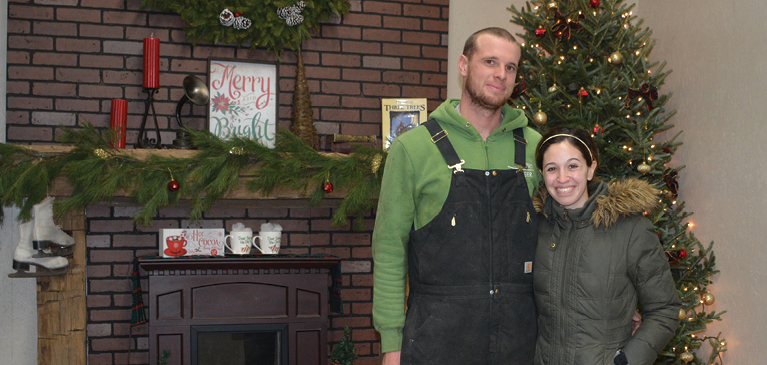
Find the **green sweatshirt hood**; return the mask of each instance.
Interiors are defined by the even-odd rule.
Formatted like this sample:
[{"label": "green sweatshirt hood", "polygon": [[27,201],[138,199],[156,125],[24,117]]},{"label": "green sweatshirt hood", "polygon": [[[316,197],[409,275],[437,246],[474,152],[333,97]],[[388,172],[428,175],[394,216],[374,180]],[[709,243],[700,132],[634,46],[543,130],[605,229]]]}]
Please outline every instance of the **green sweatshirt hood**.
[{"label": "green sweatshirt hood", "polygon": [[[458,112],[456,108],[460,103],[460,99],[449,99],[443,103],[435,110],[431,113],[430,118],[437,119],[441,122],[456,127],[455,130],[465,138],[472,140],[480,140],[482,139],[478,131]],[[496,138],[498,134],[507,133],[511,133],[514,129],[527,126],[528,124],[528,119],[525,115],[523,110],[506,105],[503,105],[502,110],[503,120],[501,124],[487,139]],[[446,125],[445,128],[450,128]]]}]

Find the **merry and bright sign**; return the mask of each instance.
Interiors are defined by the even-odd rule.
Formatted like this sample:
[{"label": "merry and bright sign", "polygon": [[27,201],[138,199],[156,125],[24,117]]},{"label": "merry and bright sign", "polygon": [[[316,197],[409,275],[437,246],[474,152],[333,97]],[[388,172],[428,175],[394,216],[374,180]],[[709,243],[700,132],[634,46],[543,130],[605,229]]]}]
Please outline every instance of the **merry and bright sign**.
[{"label": "merry and bright sign", "polygon": [[277,113],[278,107],[276,98],[277,92],[277,66],[273,64],[262,64],[246,62],[210,60],[209,68],[209,88],[210,98],[209,129],[213,134],[222,139],[229,139],[235,136],[256,140],[263,145],[273,148],[276,131]]}]

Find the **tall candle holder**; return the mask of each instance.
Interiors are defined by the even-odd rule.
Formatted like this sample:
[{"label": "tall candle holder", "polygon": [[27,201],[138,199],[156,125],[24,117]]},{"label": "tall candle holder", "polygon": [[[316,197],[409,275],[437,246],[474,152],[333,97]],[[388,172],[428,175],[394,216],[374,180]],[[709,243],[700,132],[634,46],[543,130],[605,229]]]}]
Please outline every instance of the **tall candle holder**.
[{"label": "tall candle holder", "polygon": [[[146,104],[146,108],[140,128],[137,142],[135,146],[138,148],[151,148],[153,144],[155,148],[160,149],[162,146],[161,136],[154,105],[154,94],[158,91],[159,85],[160,51],[160,39],[154,38],[153,35],[143,40],[143,92],[148,93]],[[153,118],[155,123],[156,139],[148,139],[145,135],[145,131],[146,123],[150,107],[151,107]]]},{"label": "tall candle holder", "polygon": [[[146,104],[146,108],[139,131],[137,142],[135,146],[137,148],[151,148],[153,147],[158,149],[162,148],[162,143],[161,136],[154,105],[154,95],[158,90],[158,88],[144,88],[143,91],[148,94]],[[155,125],[156,139],[150,139],[145,136],[145,129],[150,107],[151,109]]]}]

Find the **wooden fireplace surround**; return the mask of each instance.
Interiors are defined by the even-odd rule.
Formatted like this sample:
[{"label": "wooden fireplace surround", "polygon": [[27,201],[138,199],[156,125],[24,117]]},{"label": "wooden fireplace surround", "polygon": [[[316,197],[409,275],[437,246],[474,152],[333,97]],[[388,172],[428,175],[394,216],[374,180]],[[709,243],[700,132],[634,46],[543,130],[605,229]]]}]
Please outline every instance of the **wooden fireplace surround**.
[{"label": "wooden fireplace surround", "polygon": [[140,264],[149,276],[149,363],[159,363],[160,354],[164,351],[170,351],[169,364],[190,364],[190,334],[191,326],[267,324],[288,324],[288,365],[318,365],[327,363],[327,332],[329,271],[341,260],[330,258],[228,258],[186,259],[139,259]]},{"label": "wooden fireplace surround", "polygon": [[[69,231],[75,240],[74,252],[67,275],[37,278],[38,332],[38,364],[87,364],[87,335],[86,274],[86,219],[85,212],[81,210],[67,214],[63,219],[57,221],[63,229]],[[247,171],[240,175],[240,188],[229,191],[215,206],[259,208],[286,208],[309,207],[308,199],[295,191],[277,188],[269,195],[251,192],[245,187],[251,176]],[[127,149],[120,151],[139,159],[146,159],[153,155],[171,156],[180,158],[192,156],[196,151],[180,150]],[[49,195],[60,198],[68,198],[74,190],[65,178],[58,177],[52,183]],[[319,207],[337,207],[347,193],[342,188],[328,194]],[[48,146],[27,146],[30,150],[43,153],[68,153],[72,147],[56,145]],[[135,206],[130,200],[130,191],[118,191],[114,199],[107,204],[114,206]],[[181,200],[180,206],[190,205],[188,201]],[[343,156],[340,154],[328,153],[329,156]]]}]

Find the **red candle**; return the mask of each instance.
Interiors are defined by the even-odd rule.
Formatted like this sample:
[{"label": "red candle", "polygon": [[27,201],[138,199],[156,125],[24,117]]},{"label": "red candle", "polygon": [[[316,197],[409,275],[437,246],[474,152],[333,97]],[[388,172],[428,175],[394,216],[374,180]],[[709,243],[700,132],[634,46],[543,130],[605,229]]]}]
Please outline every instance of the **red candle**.
[{"label": "red candle", "polygon": [[159,72],[160,60],[159,56],[160,50],[160,39],[151,37],[149,38],[144,38],[143,49],[143,88],[159,88]]},{"label": "red candle", "polygon": [[127,113],[127,100],[113,99],[111,102],[110,129],[116,133],[114,138],[110,142],[110,146],[113,148],[117,148],[124,149],[126,144]]}]

